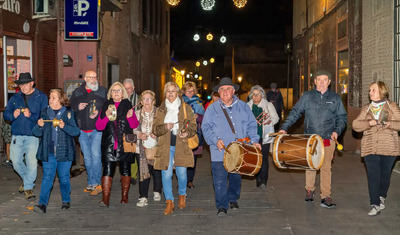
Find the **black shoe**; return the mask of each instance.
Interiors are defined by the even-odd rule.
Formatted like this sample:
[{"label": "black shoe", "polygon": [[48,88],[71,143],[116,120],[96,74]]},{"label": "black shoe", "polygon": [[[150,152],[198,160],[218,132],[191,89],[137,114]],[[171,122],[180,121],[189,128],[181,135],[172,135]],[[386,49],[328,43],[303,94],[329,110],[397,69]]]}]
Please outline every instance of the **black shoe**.
[{"label": "black shoe", "polygon": [[46,213],[46,206],[44,205],[35,205],[34,208],[34,212],[36,212],[42,214]]},{"label": "black shoe", "polygon": [[64,208],[66,210],[70,208],[70,202],[63,202],[61,207],[62,211]]},{"label": "black shoe", "polygon": [[234,210],[240,209],[239,208],[239,206],[237,202],[230,202],[230,208]]},{"label": "black shoe", "polygon": [[306,201],[311,201],[309,202],[314,201],[314,191],[310,190],[306,190],[305,202]]},{"label": "black shoe", "polygon": [[227,210],[224,208],[219,208],[217,212],[217,216],[223,216],[227,215]]},{"label": "black shoe", "polygon": [[195,187],[192,181],[190,181],[187,183],[187,187],[190,189],[191,189]]},{"label": "black shoe", "polygon": [[336,205],[330,197],[327,197],[323,199],[322,198],[320,206],[326,208],[330,209],[331,208],[335,208],[336,206]]},{"label": "black shoe", "polygon": [[131,177],[130,182],[132,185],[136,185],[137,182],[136,179],[132,178]]}]

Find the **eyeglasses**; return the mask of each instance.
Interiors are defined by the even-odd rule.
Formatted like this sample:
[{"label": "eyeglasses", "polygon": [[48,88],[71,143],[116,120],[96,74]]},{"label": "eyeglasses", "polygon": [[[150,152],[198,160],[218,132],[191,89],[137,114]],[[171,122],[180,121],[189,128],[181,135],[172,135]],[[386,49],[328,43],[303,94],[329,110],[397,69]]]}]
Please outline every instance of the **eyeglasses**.
[{"label": "eyeglasses", "polygon": [[178,91],[174,90],[168,90],[165,92],[170,93],[176,93]]},{"label": "eyeglasses", "polygon": [[253,96],[262,96],[262,94],[260,93],[253,93]]},{"label": "eyeglasses", "polygon": [[153,101],[153,98],[144,98],[141,100],[146,101]]},{"label": "eyeglasses", "polygon": [[112,89],[111,92],[116,93],[121,93],[122,91],[122,89]]},{"label": "eyeglasses", "polygon": [[192,90],[186,90],[187,93],[194,93],[196,91]]},{"label": "eyeglasses", "polygon": [[97,76],[86,76],[86,78],[93,79],[97,79]]}]

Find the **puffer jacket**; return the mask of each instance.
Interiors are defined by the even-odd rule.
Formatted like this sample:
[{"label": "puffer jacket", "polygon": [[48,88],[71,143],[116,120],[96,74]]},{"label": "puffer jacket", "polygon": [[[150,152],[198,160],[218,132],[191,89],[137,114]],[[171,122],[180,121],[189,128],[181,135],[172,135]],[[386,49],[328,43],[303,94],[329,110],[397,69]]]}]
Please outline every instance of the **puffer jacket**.
[{"label": "puffer jacket", "polygon": [[[73,161],[75,156],[74,136],[79,136],[80,130],[77,126],[73,112],[71,109],[66,109],[62,115],[60,119],[64,121],[65,125],[64,128],[60,128],[57,132],[57,144],[55,154],[57,161]],[[42,161],[47,162],[48,160],[49,145],[52,138],[52,122],[46,122],[42,128],[37,123],[32,131],[35,136],[40,137],[40,140],[37,155],[37,159]],[[51,107],[47,107],[46,109],[42,110],[40,118],[44,120],[49,120],[48,110]]]},{"label": "puffer jacket", "polygon": [[387,102],[384,106],[378,121],[382,120],[382,113],[387,111],[388,115],[388,122],[390,123],[388,127],[386,127],[383,125],[370,126],[369,121],[375,119],[372,113],[369,109],[369,105],[364,106],[356,119],[352,123],[353,130],[359,132],[363,132],[363,136],[361,142],[361,156],[363,157],[372,154],[382,155],[389,156],[400,156],[400,144],[399,140],[398,131],[400,131],[400,110],[398,106],[395,102]]},{"label": "puffer jacket", "polygon": [[[184,120],[189,120],[189,124],[186,129],[188,133],[188,137],[184,138],[180,138],[177,134],[176,139],[174,162],[174,166],[187,167],[194,167],[194,159],[192,150],[188,146],[187,138],[195,135],[197,129],[195,116],[190,106],[181,100],[181,104],[178,115],[179,128],[178,133],[186,121]],[[170,157],[169,159],[171,134],[164,123],[165,116],[167,112],[167,109],[164,101],[161,105],[156,111],[155,118],[153,124],[153,128],[152,133],[158,137],[157,152],[155,156],[154,169],[161,170],[167,170],[168,168]],[[188,118],[184,119],[184,114],[183,107],[185,106]]]},{"label": "puffer jacket", "polygon": [[[108,122],[105,128],[102,132],[102,141],[101,145],[102,153],[102,157],[103,161],[111,161],[111,162],[124,160],[128,154],[124,152],[123,145],[123,134],[133,133],[133,131],[130,127],[128,121],[126,117],[127,113],[132,107],[132,106],[128,99],[123,99],[120,103],[117,109],[117,117],[115,121],[108,121]],[[101,119],[105,118],[106,114],[105,113],[108,108],[108,105],[115,103],[111,98],[110,100],[105,101],[101,110],[100,117]],[[114,136],[117,136],[118,146],[116,150],[114,150],[114,144],[115,140]]]},{"label": "puffer jacket", "polygon": [[305,114],[304,127],[304,134],[317,134],[326,139],[330,139],[333,132],[335,132],[339,135],[343,132],[347,123],[347,114],[339,95],[329,89],[323,94],[315,89],[305,92],[303,95],[293,108],[285,121],[281,127],[282,130],[288,131],[289,127],[293,125],[303,114]]}]

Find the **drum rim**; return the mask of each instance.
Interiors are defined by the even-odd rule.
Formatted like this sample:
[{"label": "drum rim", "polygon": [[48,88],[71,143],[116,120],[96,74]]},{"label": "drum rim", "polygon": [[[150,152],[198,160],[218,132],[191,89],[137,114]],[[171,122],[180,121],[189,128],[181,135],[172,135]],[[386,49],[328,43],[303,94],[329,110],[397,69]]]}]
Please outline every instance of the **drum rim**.
[{"label": "drum rim", "polygon": [[[227,170],[225,156],[226,152],[224,149],[224,152],[223,165],[226,171],[230,173],[234,173],[242,175],[253,176],[257,173],[258,173],[262,166],[262,152],[257,148],[255,146],[238,141],[233,141],[225,148],[228,149],[233,144],[238,144],[240,148],[242,144],[250,145],[250,146],[254,147],[255,150],[258,155],[261,155],[261,158],[258,158],[257,160],[257,164],[254,168],[254,170],[250,173],[244,173],[239,171],[239,170],[244,164],[242,163],[245,163],[243,158],[240,158],[240,164],[236,164],[235,168],[233,170],[229,171]],[[259,164],[260,162],[261,160],[261,164]]]},{"label": "drum rim", "polygon": [[282,137],[288,135],[286,134],[283,134],[279,135],[275,138],[273,148],[274,152],[273,150],[273,158],[274,162],[277,167],[282,169],[286,169],[288,167],[283,167],[277,159],[278,152],[277,154],[278,149],[276,145],[279,145],[279,141]]}]

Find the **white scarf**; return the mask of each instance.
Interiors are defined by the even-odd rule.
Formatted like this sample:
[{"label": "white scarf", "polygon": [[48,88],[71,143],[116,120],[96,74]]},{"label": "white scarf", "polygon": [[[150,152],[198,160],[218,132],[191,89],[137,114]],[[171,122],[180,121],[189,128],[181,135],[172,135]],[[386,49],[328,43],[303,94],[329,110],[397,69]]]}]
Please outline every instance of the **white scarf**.
[{"label": "white scarf", "polygon": [[166,104],[167,112],[164,121],[164,123],[174,123],[174,125],[172,129],[172,133],[175,135],[177,134],[179,127],[178,120],[178,116],[179,110],[181,103],[181,101],[179,97],[178,97],[171,103],[167,98],[165,104]]}]

